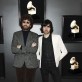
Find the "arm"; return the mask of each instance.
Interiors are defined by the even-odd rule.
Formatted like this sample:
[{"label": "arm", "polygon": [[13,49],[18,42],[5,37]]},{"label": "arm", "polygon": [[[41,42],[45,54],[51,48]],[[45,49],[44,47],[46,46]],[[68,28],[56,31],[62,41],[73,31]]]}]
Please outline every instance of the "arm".
[{"label": "arm", "polygon": [[68,53],[66,48],[63,42],[61,37],[59,35],[59,44],[61,53],[60,60],[65,56],[68,54],[66,53]]},{"label": "arm", "polygon": [[40,61],[40,49],[39,42],[39,38],[38,41],[38,48],[36,53],[38,61],[39,59]]},{"label": "arm", "polygon": [[[17,38],[16,33],[14,33],[11,45],[11,50],[13,54],[18,54],[25,53],[25,47],[24,47],[20,44],[18,42],[18,36]],[[21,45],[20,49],[19,47],[18,49],[17,45]],[[21,47],[22,47],[22,48],[21,49]]]},{"label": "arm", "polygon": [[27,47],[26,51],[28,52],[26,53],[36,53],[38,48],[38,36],[37,33],[34,37],[33,35],[33,41],[30,43],[29,44]]}]

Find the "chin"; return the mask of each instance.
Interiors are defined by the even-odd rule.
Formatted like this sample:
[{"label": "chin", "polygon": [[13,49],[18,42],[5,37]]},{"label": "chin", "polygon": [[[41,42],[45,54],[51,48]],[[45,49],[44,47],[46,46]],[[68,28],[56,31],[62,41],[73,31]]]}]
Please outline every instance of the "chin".
[{"label": "chin", "polygon": [[28,29],[21,29],[24,30],[30,30]]}]

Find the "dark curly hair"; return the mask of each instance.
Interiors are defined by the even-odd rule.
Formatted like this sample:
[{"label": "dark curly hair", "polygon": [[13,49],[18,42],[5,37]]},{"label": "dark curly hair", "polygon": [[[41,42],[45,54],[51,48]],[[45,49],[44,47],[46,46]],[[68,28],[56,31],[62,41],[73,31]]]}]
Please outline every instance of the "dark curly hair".
[{"label": "dark curly hair", "polygon": [[30,30],[33,26],[33,18],[30,16],[32,15],[26,14],[22,16],[19,23],[19,24],[22,29],[22,22],[23,20],[27,20],[30,21],[31,25],[31,26]]},{"label": "dark curly hair", "polygon": [[50,33],[54,32],[53,31],[53,26],[52,22],[48,19],[47,19],[42,22],[40,30],[41,30],[41,33],[43,33],[43,26],[47,26],[49,23],[50,27]]}]

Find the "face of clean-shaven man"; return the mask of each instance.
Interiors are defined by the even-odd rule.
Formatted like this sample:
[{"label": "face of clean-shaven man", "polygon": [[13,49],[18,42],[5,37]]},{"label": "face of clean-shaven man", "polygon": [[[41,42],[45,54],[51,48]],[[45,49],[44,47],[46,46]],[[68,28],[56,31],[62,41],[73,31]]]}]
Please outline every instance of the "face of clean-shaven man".
[{"label": "face of clean-shaven man", "polygon": [[43,33],[46,34],[50,34],[50,29],[51,31],[50,26],[49,24],[45,26],[43,26]]}]

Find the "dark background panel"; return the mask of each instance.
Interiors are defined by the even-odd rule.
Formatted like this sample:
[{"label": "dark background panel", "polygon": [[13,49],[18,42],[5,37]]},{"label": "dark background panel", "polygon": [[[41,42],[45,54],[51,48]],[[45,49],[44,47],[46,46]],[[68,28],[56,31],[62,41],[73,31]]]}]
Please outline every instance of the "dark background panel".
[{"label": "dark background panel", "polygon": [[[63,36],[63,41],[68,43],[69,42],[73,42],[71,43],[78,42],[82,42],[82,21],[81,23],[82,19],[82,15],[64,15],[63,18],[63,34],[62,38]],[[73,20],[76,20],[76,23],[79,27],[79,33],[76,34],[72,33],[71,34],[71,29],[70,25]]]},{"label": "dark background panel", "polygon": [[3,33],[2,22],[2,16],[0,16],[0,44],[3,44]]},{"label": "dark background panel", "polygon": [[0,53],[0,79],[4,79],[5,77],[5,64],[4,57],[4,53]]},{"label": "dark background panel", "polygon": [[[64,57],[61,64],[62,64],[61,67],[62,65],[61,73],[63,78],[67,77],[68,78],[80,78],[78,77],[82,78],[82,52],[70,52],[67,54],[68,55]],[[72,71],[70,68],[71,68],[71,66],[70,61],[71,57],[75,57],[77,62],[79,63],[79,69],[77,70]]]},{"label": "dark background panel", "polygon": [[[44,5],[45,0],[37,0],[39,1],[35,0],[31,0],[32,2],[32,3],[36,8],[36,14],[34,15],[32,15],[34,22],[35,23],[41,23],[44,19],[44,8],[45,10]],[[19,7],[20,19],[22,15],[27,14],[28,14],[27,5],[27,4],[30,0],[19,0]]]}]

